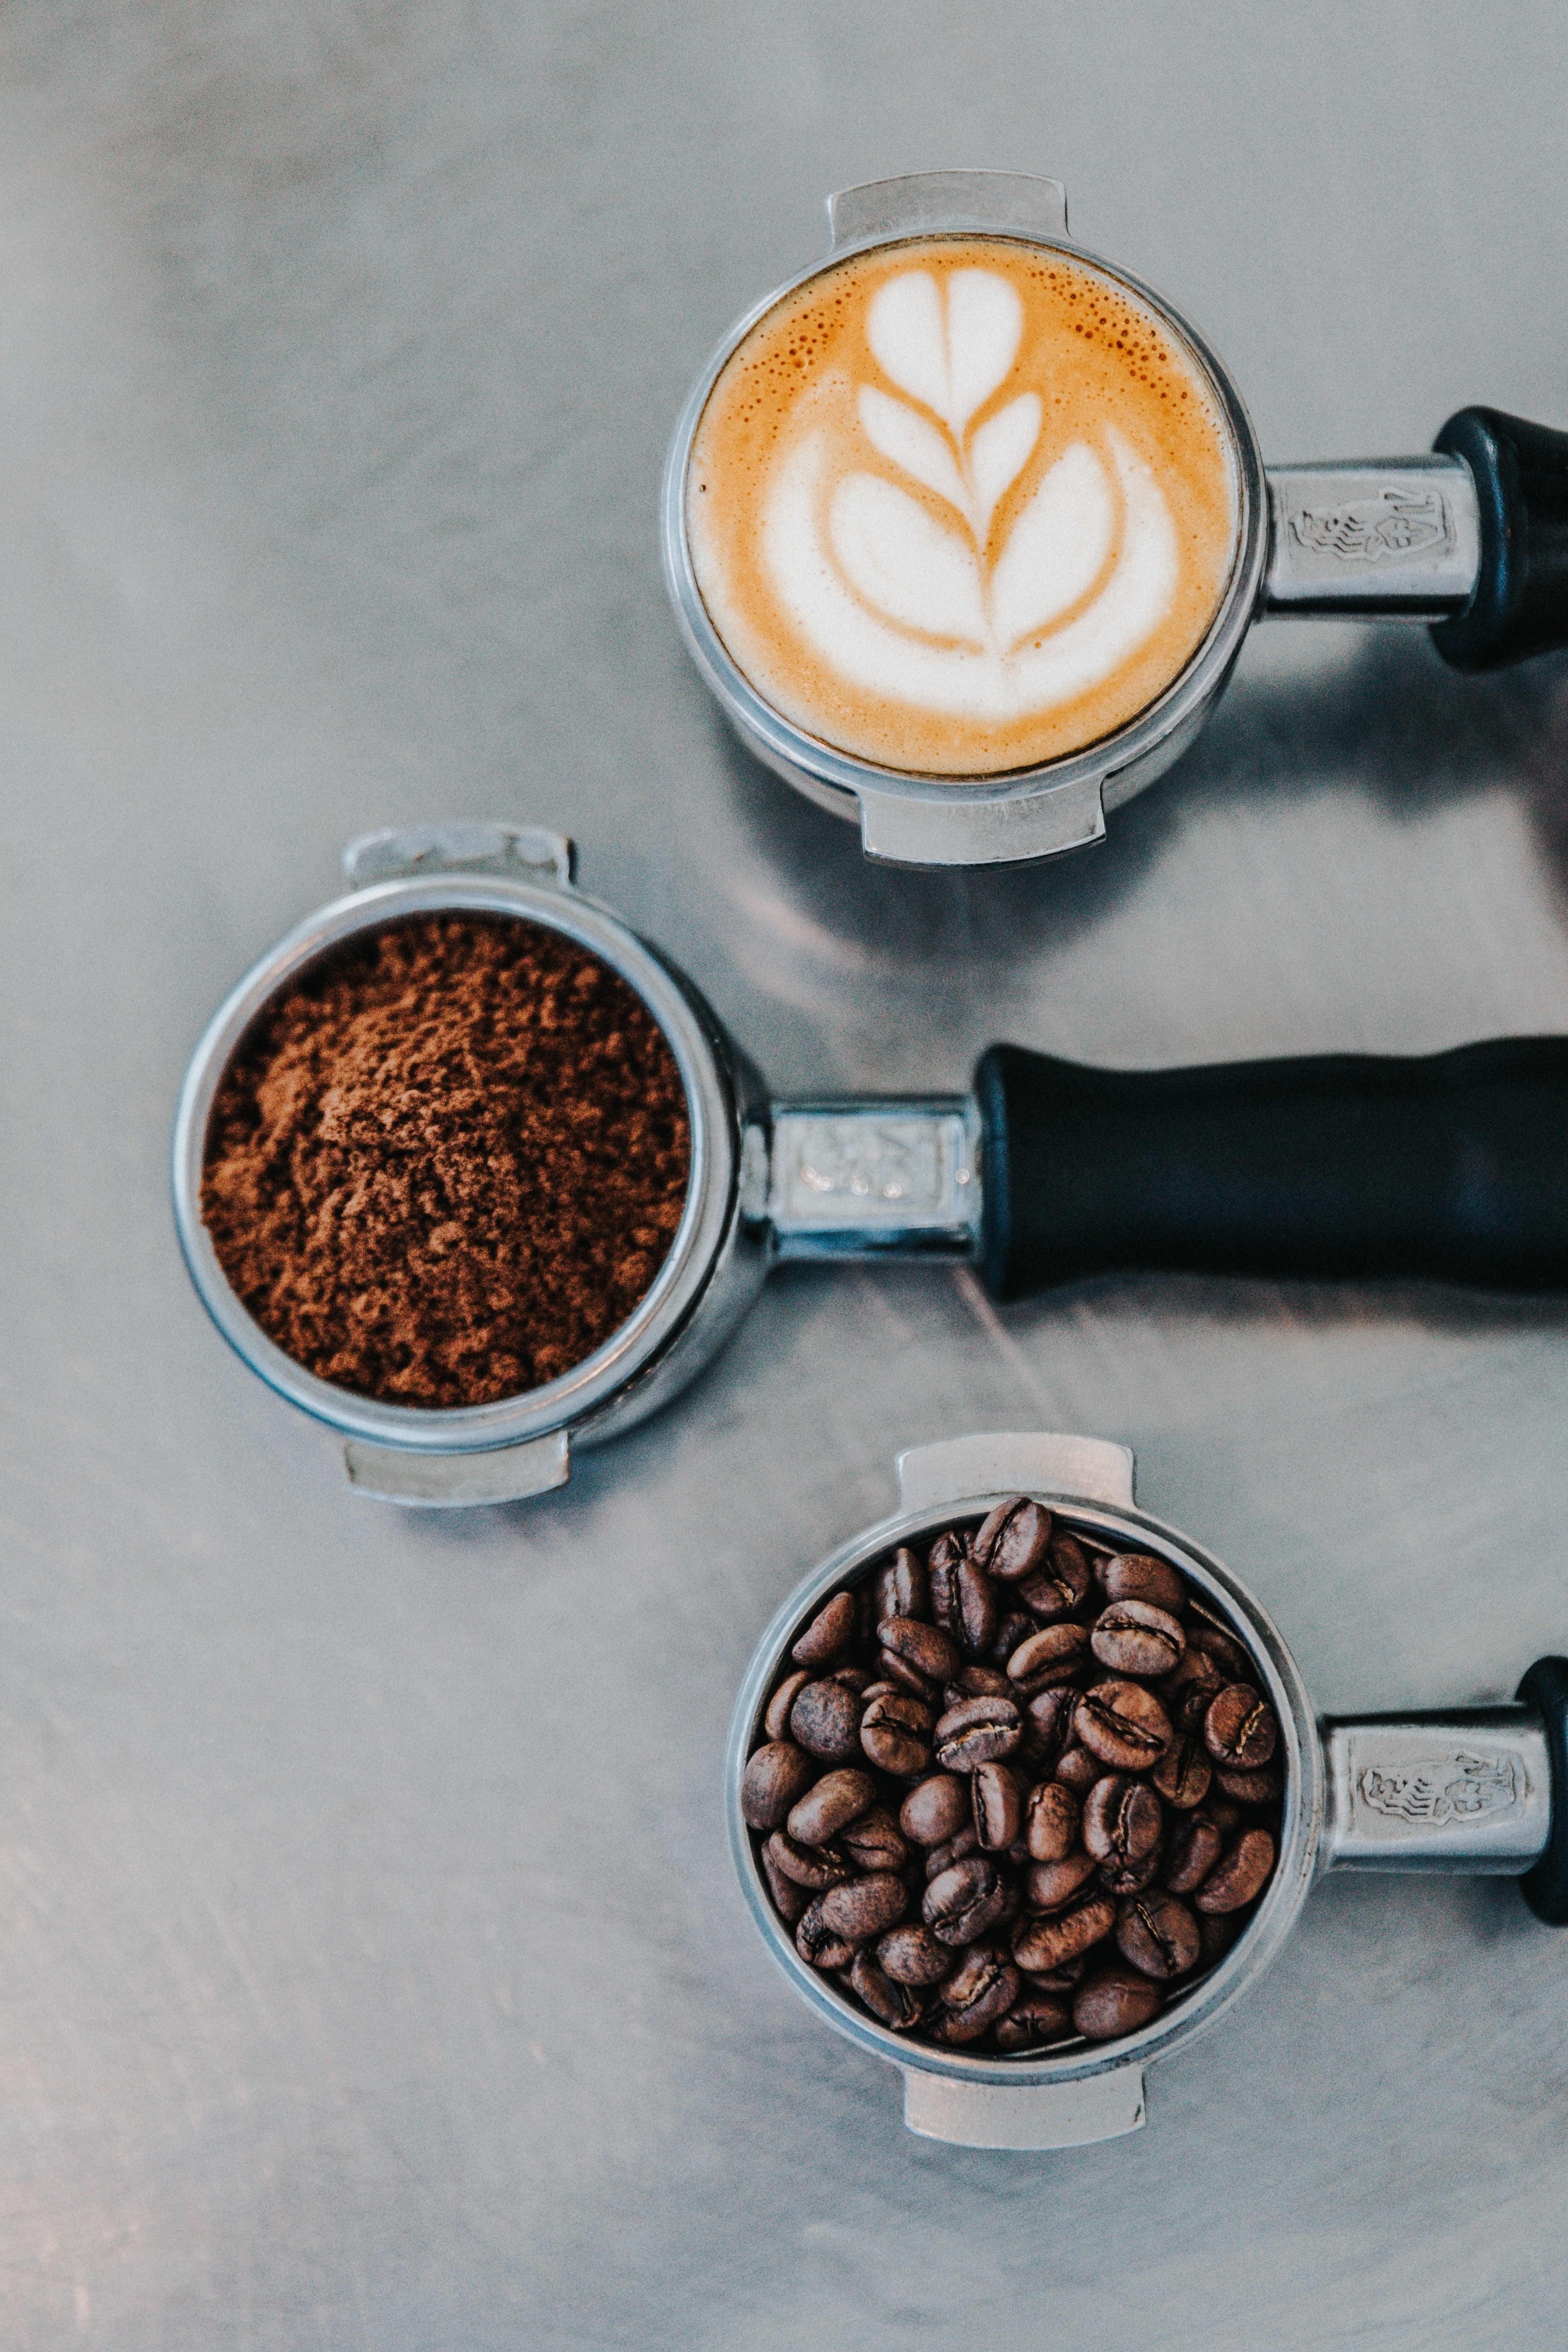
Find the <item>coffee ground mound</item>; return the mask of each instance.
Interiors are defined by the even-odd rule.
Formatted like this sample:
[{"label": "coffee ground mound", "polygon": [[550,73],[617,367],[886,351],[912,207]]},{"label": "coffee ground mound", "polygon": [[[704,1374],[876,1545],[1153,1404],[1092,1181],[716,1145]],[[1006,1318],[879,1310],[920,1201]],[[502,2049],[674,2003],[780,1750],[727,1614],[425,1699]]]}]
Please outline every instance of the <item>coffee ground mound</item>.
[{"label": "coffee ground mound", "polygon": [[578,944],[542,925],[506,919],[433,914],[402,920],[340,948],[267,1006],[242,1040],[223,1077],[208,1119],[201,1215],[232,1288],[273,1341],[318,1378],[365,1396],[416,1407],[472,1407],[531,1391],[580,1365],[624,1323],[650,1288],[680,1221],[690,1168],[684,1087],[665,1034],[628,984]]}]

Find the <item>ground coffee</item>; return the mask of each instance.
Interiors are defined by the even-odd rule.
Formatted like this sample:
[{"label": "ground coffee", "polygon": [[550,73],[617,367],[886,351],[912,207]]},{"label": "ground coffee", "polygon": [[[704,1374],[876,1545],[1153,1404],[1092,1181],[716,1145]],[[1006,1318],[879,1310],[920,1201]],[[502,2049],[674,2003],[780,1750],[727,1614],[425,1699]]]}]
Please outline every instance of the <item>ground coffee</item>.
[{"label": "ground coffee", "polygon": [[407,919],[342,946],[268,1004],[241,1042],[223,1077],[208,1123],[201,1214],[228,1282],[271,1339],[317,1377],[359,1393],[415,1407],[469,1407],[526,1391],[574,1369],[608,1339],[648,1291],[679,1224],[690,1163],[685,1093],[668,1040],[630,985],[574,941],[538,923],[452,914]]},{"label": "ground coffee", "polygon": [[1117,1554],[1028,1497],[1014,1496],[984,1518],[942,1530],[924,1556],[906,1547],[818,1609],[796,1638],[745,1769],[741,1803],[773,1904],[805,1961],[836,1979],[875,2020],[910,2037],[980,2054],[1019,2055],[1075,2040],[1110,2042],[1139,2030],[1224,1957],[1249,1920],[1275,1870],[1285,1796],[1279,1724],[1246,1643],[1172,1564],[1150,1554]]}]

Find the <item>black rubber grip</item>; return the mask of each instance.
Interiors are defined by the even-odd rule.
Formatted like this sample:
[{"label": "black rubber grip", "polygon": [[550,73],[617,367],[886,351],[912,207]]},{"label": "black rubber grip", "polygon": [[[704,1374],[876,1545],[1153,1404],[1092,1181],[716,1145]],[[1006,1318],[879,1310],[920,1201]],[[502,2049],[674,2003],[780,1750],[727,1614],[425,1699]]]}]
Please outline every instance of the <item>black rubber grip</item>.
[{"label": "black rubber grip", "polygon": [[1568,434],[1484,408],[1471,406],[1450,418],[1435,443],[1436,451],[1463,458],[1475,478],[1479,506],[1481,551],[1478,587],[1466,611],[1432,627],[1433,639],[1443,658],[1463,671],[1485,670],[1568,645]]},{"label": "black rubber grip", "polygon": [[984,1054],[974,1077],[984,1134],[982,1261],[987,1286],[1002,1301],[1096,1273],[1155,1268],[1300,1277],[1431,1276],[1489,1288],[1568,1289],[1568,1037],[1486,1042],[1421,1060],[1331,1055],[1132,1074],[1093,1069],[1001,1045]]},{"label": "black rubber grip", "polygon": [[1551,1926],[1568,1926],[1568,1658],[1550,1655],[1539,1659],[1523,1677],[1516,1696],[1542,1715],[1547,1737],[1552,1780],[1549,1837],[1544,1853],[1520,1881],[1521,1891],[1538,1917]]}]

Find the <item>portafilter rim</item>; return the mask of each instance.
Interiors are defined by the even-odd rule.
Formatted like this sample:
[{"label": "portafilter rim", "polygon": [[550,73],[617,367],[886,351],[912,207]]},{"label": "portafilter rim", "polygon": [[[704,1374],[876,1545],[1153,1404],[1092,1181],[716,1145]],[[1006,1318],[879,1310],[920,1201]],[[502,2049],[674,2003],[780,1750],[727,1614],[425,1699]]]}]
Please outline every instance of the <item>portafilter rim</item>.
[{"label": "portafilter rim", "polygon": [[[347,1436],[420,1453],[472,1453],[509,1446],[591,1420],[652,1367],[692,1318],[719,1262],[740,1182],[739,1118],[713,1024],[680,974],[611,910],[574,887],[545,886],[500,876],[446,872],[380,882],[345,893],[302,919],[249,969],[220,1004],[198,1041],[182,1084],[172,1145],[172,1189],[178,1239],[195,1289],[217,1328],[245,1362],[284,1399]],[[682,1215],[667,1255],[643,1301],[602,1346],[572,1370],[533,1390],[481,1405],[448,1408],[407,1407],[362,1396],[313,1376],[268,1337],[230,1287],[200,1214],[200,1192],[208,1118],[222,1076],[246,1032],[271,998],[345,941],[411,916],[460,912],[533,922],[563,934],[598,956],[634,989],[668,1042],[685,1089],[690,1134],[690,1168]]]},{"label": "portafilter rim", "polygon": [[[1257,611],[1268,554],[1268,505],[1260,444],[1237,386],[1215,352],[1183,314],[1132,273],[1070,240],[1010,226],[992,229],[967,223],[879,232],[836,246],[753,303],[719,341],[680,408],[667,455],[660,496],[660,537],[666,585],[686,647],[721,709],[769,757],[806,772],[814,787],[844,815],[855,814],[857,782],[919,801],[958,796],[966,805],[1019,799],[1135,767],[1204,709],[1224,685]],[[892,768],[842,751],[788,719],[756,690],[724,646],[698,587],[686,527],[686,483],[697,429],[720,373],[748,334],[774,307],[809,281],[860,254],[904,244],[929,244],[949,238],[1014,244],[1060,253],[1066,261],[1103,274],[1147,309],[1174,338],[1206,382],[1231,447],[1237,509],[1229,574],[1205,636],[1167,687],[1120,728],[1049,762],[990,774],[941,775]]]},{"label": "portafilter rim", "polygon": [[[1163,2059],[1211,2030],[1273,1962],[1295,1922],[1313,1879],[1324,1820],[1324,1773],[1313,1712],[1300,1673],[1268,1613],[1221,1562],[1167,1525],[1132,1506],[1110,1507],[1041,1486],[956,1498],[900,1513],[851,1538],[800,1581],[773,1614],[753,1652],[732,1713],[725,1759],[725,1807],[731,1853],[749,1909],[772,1959],[818,2018],[866,2051],[898,2066],[994,2087],[1068,2083]],[[967,2056],[900,2035],[872,2019],[801,1958],[789,1931],[773,1908],[741,1807],[742,1779],[770,1695],[804,1626],[832,1591],[855,1587],[896,1546],[920,1542],[970,1517],[982,1517],[1008,1496],[1022,1490],[1090,1536],[1159,1553],[1219,1605],[1254,1660],[1278,1716],[1285,1755],[1284,1812],[1275,1874],[1239,1942],[1188,1993],[1176,1996],[1146,2028],[1110,2042],[1069,2044],[1061,2055]]]}]

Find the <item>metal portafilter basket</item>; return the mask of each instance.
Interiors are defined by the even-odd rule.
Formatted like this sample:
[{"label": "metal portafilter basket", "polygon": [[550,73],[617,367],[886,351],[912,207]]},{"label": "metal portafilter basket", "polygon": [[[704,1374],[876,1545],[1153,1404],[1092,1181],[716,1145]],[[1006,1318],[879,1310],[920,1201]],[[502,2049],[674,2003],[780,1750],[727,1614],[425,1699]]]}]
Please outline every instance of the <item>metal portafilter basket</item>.
[{"label": "metal portafilter basket", "polygon": [[[675,429],[663,486],[662,541],[667,582],[679,624],[699,671],[742,741],[764,764],[813,800],[859,824],[867,855],[910,866],[958,866],[1041,858],[1102,838],[1106,814],[1148,786],[1194,742],[1226,683],[1254,618],[1328,615],[1428,622],[1443,658],[1462,670],[1484,670],[1568,644],[1568,435],[1481,407],[1462,409],[1440,431],[1432,455],[1267,467],[1242,398],[1221,362],[1182,314],[1124,270],[1071,244],[1062,183],[1005,173],[923,173],[853,188],[827,199],[830,252],[752,308],[729,332],[695,383]],[[784,297],[844,259],[913,238],[978,234],[1061,252],[1150,311],[1205,380],[1231,448],[1237,489],[1230,573],[1204,641],[1155,701],[1099,741],[1034,768],[959,780],[912,774],[841,752],[787,719],[757,691],[723,646],[699,590],[687,530],[687,471],[703,409],[724,366],[752,329]]]},{"label": "metal portafilter basket", "polygon": [[[1531,1907],[1548,1925],[1568,1924],[1568,1658],[1542,1658],[1524,1676],[1513,1704],[1342,1719],[1315,1717],[1301,1675],[1267,1612],[1219,1561],[1134,1506],[1132,1453],[1105,1441],[1047,1434],[985,1434],[925,1446],[899,1456],[900,1512],[842,1546],[789,1595],[760,1640],[736,1701],[724,1769],[731,1847],[750,1911],[772,1958],[816,2015],[854,2042],[903,2070],[906,2124],[921,2135],[965,2146],[1058,2148],[1118,2137],[1145,2122],[1144,2069],[1190,2045],[1248,1991],[1281,1948],[1317,1877],[1331,1869],[1515,1875]],[[742,1810],[742,1780],[770,1695],[791,1663],[792,1644],[834,1592],[854,1590],[899,1545],[922,1546],[959,1517],[982,1516],[1016,1493],[1029,1494],[1090,1542],[1152,1554],[1173,1563],[1251,1652],[1258,1683],[1278,1715],[1286,1791],[1277,1866],[1248,1925],[1221,1962],[1137,2032],[1100,2044],[1076,2039],[1018,2057],[974,2056],[915,2042],[879,2024],[803,1958],[773,1905]]]},{"label": "metal portafilter basket", "polygon": [[[348,1476],[363,1492],[410,1504],[484,1504],[536,1494],[566,1483],[573,1448],[600,1444],[647,1417],[682,1388],[722,1344],[773,1264],[855,1258],[971,1262],[996,1299],[1012,1300],[1081,1276],[1138,1268],[1285,1276],[1432,1276],[1498,1287],[1568,1284],[1562,1172],[1568,1160],[1568,1039],[1497,1041],[1417,1061],[1340,1056],[1143,1073],[1100,1071],[1005,1045],[983,1055],[970,1095],[779,1102],[685,977],[611,911],[573,886],[571,845],[559,835],[498,824],[456,824],[365,837],[344,854],[349,892],[303,920],[239,982],[200,1038],[181,1092],[172,1151],[175,1223],[194,1283],[215,1321],[246,1361],[281,1394],[343,1435]],[[682,1222],[642,1305],[595,1355],[548,1385],[492,1404],[439,1411],[383,1403],[315,1379],[268,1339],[228,1286],[199,1213],[207,1121],[225,1068],[251,1023],[271,998],[346,940],[406,917],[449,910],[541,924],[576,940],[626,979],[664,1030],[680,1071],[689,1115],[691,1170]]]}]

